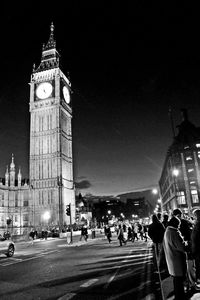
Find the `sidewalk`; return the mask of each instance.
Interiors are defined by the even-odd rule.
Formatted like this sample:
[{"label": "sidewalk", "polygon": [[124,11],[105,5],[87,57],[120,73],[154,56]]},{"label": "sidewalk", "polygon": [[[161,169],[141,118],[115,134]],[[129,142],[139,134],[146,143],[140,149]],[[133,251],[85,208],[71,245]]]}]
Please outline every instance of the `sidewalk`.
[{"label": "sidewalk", "polygon": [[[158,299],[161,300],[173,300],[174,298],[173,284],[173,280],[171,276],[169,275],[168,271],[160,271],[159,269],[157,257],[156,258],[157,265],[156,268],[158,271],[161,288],[162,293],[162,299]],[[189,300],[200,300],[200,291],[197,291],[193,289],[190,289],[186,294],[186,299]],[[153,255],[155,255],[155,252],[153,248]]]}]

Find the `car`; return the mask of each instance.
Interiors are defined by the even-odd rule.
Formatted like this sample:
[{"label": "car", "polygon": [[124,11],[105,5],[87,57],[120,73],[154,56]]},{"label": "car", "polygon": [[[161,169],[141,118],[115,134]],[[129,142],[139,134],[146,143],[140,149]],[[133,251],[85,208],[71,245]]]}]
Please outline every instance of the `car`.
[{"label": "car", "polygon": [[14,255],[15,249],[15,245],[13,241],[9,239],[4,238],[6,237],[1,237],[0,235],[0,254],[4,254],[8,257],[12,257]]}]

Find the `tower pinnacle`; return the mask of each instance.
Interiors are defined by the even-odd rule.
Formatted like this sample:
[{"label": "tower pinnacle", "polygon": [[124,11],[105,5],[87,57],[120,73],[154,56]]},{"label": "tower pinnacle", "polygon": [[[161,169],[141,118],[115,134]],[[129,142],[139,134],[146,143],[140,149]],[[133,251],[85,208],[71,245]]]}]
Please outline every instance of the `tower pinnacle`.
[{"label": "tower pinnacle", "polygon": [[50,69],[59,67],[59,58],[60,56],[56,49],[56,42],[54,38],[54,27],[53,21],[50,26],[50,34],[49,39],[46,45],[44,44],[43,43],[42,49],[42,53],[41,62],[38,68],[33,71],[34,72],[38,72]]}]

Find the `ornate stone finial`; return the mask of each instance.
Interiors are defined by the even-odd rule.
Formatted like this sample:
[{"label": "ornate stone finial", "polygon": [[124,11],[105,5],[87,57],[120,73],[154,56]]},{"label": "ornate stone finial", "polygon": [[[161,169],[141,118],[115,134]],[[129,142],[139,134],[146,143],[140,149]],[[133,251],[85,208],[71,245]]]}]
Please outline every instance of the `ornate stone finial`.
[{"label": "ornate stone finial", "polygon": [[52,35],[54,31],[54,26],[52,21],[50,28]]},{"label": "ornate stone finial", "polygon": [[35,64],[34,62],[32,72],[35,72]]},{"label": "ornate stone finial", "polygon": [[10,170],[14,170],[15,168],[14,159],[14,155],[12,153],[12,160],[10,166]]}]

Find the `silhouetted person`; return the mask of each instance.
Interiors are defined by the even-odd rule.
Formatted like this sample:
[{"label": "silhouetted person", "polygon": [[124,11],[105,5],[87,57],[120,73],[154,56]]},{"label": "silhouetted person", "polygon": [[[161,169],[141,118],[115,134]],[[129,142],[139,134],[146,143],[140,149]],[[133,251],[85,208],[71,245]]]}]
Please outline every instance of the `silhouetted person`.
[{"label": "silhouetted person", "polygon": [[152,217],[152,222],[149,226],[148,233],[149,236],[152,240],[153,241],[156,252],[157,257],[158,256],[160,251],[164,235],[165,229],[163,225],[158,219],[156,215],[154,214]]},{"label": "silhouetted person", "polygon": [[186,257],[185,246],[183,238],[179,230],[179,229],[181,222],[177,217],[172,217],[169,222],[164,235],[163,246],[165,254],[168,269],[169,273],[173,278],[174,292],[175,296],[175,300],[184,300],[185,298],[184,287],[184,281],[186,277],[187,268],[186,261]]}]

